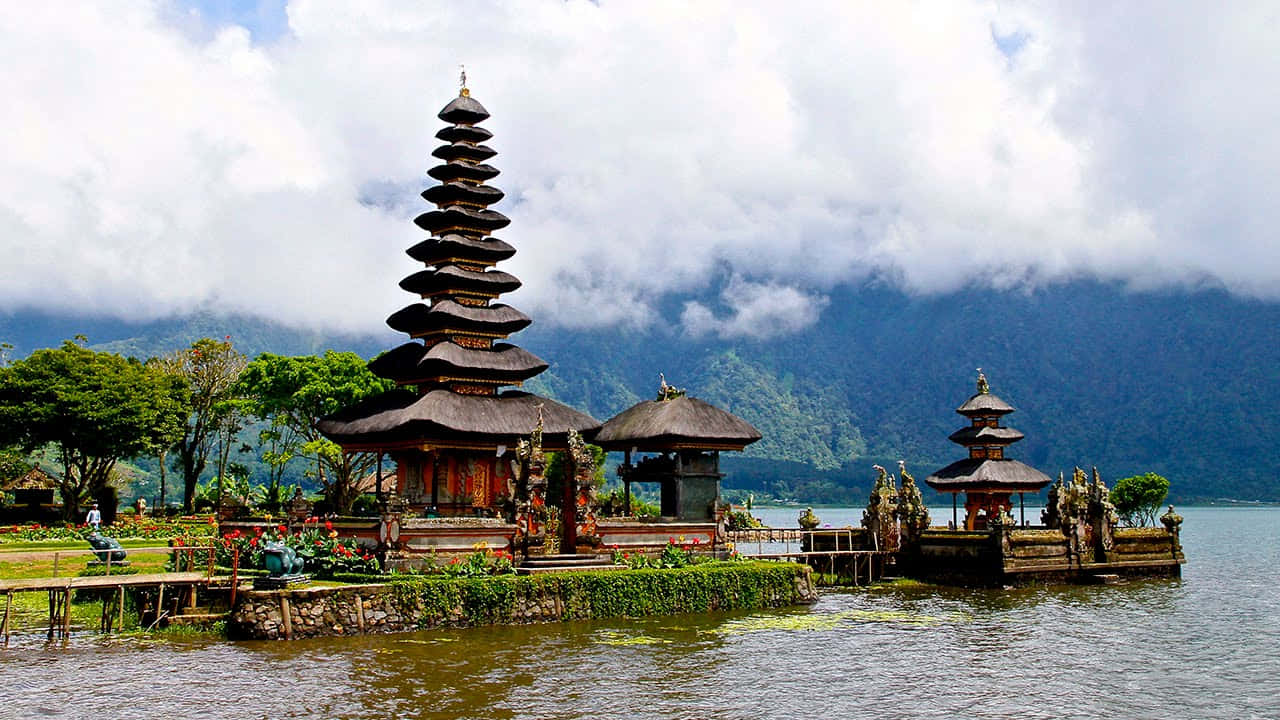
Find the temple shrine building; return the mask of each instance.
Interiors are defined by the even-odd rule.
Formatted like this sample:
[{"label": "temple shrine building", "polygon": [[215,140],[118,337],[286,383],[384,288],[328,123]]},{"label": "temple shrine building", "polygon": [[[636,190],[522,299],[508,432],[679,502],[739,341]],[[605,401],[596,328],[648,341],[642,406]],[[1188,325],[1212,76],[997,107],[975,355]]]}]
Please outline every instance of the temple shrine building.
[{"label": "temple shrine building", "polygon": [[506,339],[532,322],[527,315],[497,299],[520,286],[519,280],[495,266],[515,254],[514,247],[491,234],[508,226],[510,219],[488,207],[505,197],[501,190],[486,183],[500,173],[486,162],[497,154],[485,143],[493,134],[478,125],[490,115],[465,87],[437,116],[447,124],[435,136],[444,143],[431,154],[443,162],[427,171],[439,183],[421,193],[436,208],[418,216],[414,222],[431,236],[406,250],[423,268],[404,278],[399,285],[418,299],[386,319],[389,326],[408,335],[410,340],[369,363],[374,374],[393,380],[399,387],[322,419],[318,429],[348,452],[366,451],[389,455],[396,465],[395,491],[411,511],[432,516],[496,517],[511,500],[516,444],[540,422],[546,449],[565,449],[570,429],[591,437],[601,425],[596,419],[562,404],[514,388],[547,369],[549,364]]},{"label": "temple shrine building", "polygon": [[1006,456],[1007,447],[1023,439],[1024,434],[1013,428],[1001,426],[1001,419],[1015,409],[990,391],[986,377],[979,371],[976,393],[955,411],[968,419],[969,423],[949,436],[950,440],[966,448],[968,456],[941,469],[925,479],[930,488],[953,495],[953,524],[959,526],[956,510],[956,499],[961,492],[965,495],[965,515],[963,527],[968,530],[985,530],[991,520],[1002,514],[1012,512],[1012,494],[1036,493],[1050,484],[1051,478],[1038,470]]}]

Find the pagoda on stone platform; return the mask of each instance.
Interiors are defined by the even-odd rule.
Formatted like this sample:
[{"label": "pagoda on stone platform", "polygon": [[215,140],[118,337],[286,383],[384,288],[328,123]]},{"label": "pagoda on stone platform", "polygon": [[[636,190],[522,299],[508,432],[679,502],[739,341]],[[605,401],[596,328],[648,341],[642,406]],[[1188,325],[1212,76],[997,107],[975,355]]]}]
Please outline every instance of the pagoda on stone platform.
[{"label": "pagoda on stone platform", "polygon": [[1038,470],[1005,456],[1008,446],[1023,439],[1024,435],[1018,430],[1000,425],[1001,418],[1015,411],[1013,407],[990,392],[987,380],[979,368],[977,392],[955,411],[969,419],[969,424],[950,435],[948,439],[967,448],[968,457],[940,469],[926,479],[926,483],[937,491],[953,494],[953,516],[956,496],[964,492],[966,513],[964,524],[965,530],[985,530],[994,518],[1012,511],[1012,494],[1037,493],[1051,482],[1050,478]]},{"label": "pagoda on stone platform", "polygon": [[519,279],[494,267],[515,254],[514,247],[490,234],[509,225],[509,217],[488,208],[503,199],[504,192],[485,183],[500,173],[486,162],[497,153],[485,143],[493,134],[477,125],[490,116],[465,87],[437,116],[448,125],[435,134],[444,143],[431,154],[444,162],[427,171],[439,183],[421,194],[437,208],[418,216],[414,222],[431,236],[406,250],[423,268],[400,281],[400,287],[421,298],[387,318],[388,325],[411,339],[370,362],[373,373],[396,382],[399,387],[334,414],[319,422],[319,430],[346,450],[388,453],[397,464],[396,490],[410,507],[441,515],[497,515],[511,496],[515,444],[542,420],[544,448],[563,449],[570,428],[590,438],[601,425],[594,418],[554,401],[504,387],[517,386],[547,369],[547,363],[505,339],[532,323],[527,315],[496,299],[520,287]]}]

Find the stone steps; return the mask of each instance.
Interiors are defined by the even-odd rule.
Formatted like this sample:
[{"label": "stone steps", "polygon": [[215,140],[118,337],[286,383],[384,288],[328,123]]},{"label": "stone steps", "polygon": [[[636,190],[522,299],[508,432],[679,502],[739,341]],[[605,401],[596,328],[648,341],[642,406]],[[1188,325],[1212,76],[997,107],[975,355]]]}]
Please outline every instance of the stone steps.
[{"label": "stone steps", "polygon": [[604,564],[584,565],[550,566],[530,567],[521,566],[516,569],[517,574],[526,575],[552,573],[599,571],[609,571],[626,570],[627,566],[619,564],[603,563]]},{"label": "stone steps", "polygon": [[561,554],[557,555],[536,556],[525,559],[517,568],[517,574],[536,574],[556,572],[588,571],[599,570],[624,570],[627,566],[614,564],[609,556],[589,554]]}]

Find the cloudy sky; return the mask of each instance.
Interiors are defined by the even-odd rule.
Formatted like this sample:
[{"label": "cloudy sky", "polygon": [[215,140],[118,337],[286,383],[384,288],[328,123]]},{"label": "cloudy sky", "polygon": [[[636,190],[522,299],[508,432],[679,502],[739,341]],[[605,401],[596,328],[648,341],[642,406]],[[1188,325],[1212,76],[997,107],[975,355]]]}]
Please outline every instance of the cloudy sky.
[{"label": "cloudy sky", "polygon": [[567,1],[421,3],[388,0],[203,3],[186,0],[61,2],[0,6],[0,80],[6,119],[0,154],[0,312],[28,308],[149,318],[211,307],[345,330],[379,329],[385,316],[411,300],[395,283],[416,268],[402,251],[423,237],[409,219],[421,211],[439,109],[456,94],[459,65],[465,63],[473,95],[488,108],[510,227],[499,234],[521,251],[505,268],[526,282],[513,301],[543,323],[634,326],[654,322],[657,303],[685,308],[679,320],[690,333],[758,335],[796,329],[839,283],[882,282],[912,293],[944,293],[968,284],[1024,288],[1088,275],[1151,287],[1216,285],[1249,297],[1280,301],[1280,52],[1280,6],[1273,2],[1060,4],[975,2]]}]

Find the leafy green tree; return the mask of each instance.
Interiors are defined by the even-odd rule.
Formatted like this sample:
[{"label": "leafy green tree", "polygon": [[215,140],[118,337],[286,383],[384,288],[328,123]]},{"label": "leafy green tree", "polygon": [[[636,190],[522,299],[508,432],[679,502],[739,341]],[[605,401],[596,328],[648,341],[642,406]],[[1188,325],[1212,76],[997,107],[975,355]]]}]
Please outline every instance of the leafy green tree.
[{"label": "leafy green tree", "polygon": [[90,350],[78,342],[66,341],[60,348],[38,350],[25,359],[0,368],[0,444],[16,445],[29,452],[50,446],[63,466],[59,482],[65,520],[78,519],[83,500],[105,495],[117,460],[151,453],[167,436],[185,409],[183,388],[171,377],[132,358]]},{"label": "leafy green tree", "polygon": [[1124,478],[1117,481],[1110,493],[1110,500],[1115,505],[1117,512],[1126,524],[1134,527],[1155,525],[1157,515],[1167,496],[1170,484],[1167,479],[1155,473],[1148,472],[1142,475]]},{"label": "leafy green tree", "polygon": [[27,455],[16,448],[0,448],[0,480],[9,480],[24,476],[33,466],[29,460]]},{"label": "leafy green tree", "polygon": [[[272,429],[281,435],[273,436],[278,457],[293,453],[312,460],[316,467],[316,476],[328,502],[337,512],[347,513],[356,496],[355,483],[375,465],[376,455],[364,452],[348,453],[322,435],[315,426],[321,418],[373,395],[391,389],[395,384],[368,371],[367,362],[355,353],[327,351],[323,356],[282,356],[264,353],[248,364],[240,383],[250,414],[269,422]],[[293,442],[290,448],[283,443],[290,436]]]},{"label": "leafy green tree", "polygon": [[[216,440],[228,437],[228,427],[239,428],[235,418],[237,382],[248,363],[246,356],[234,349],[229,336],[220,341],[209,338],[198,339],[190,348],[175,351],[158,359],[157,364],[166,372],[180,379],[188,387],[190,408],[183,434],[174,445],[177,463],[183,475],[183,504],[187,513],[192,511],[198,482],[206,467]],[[218,458],[225,464],[225,453],[221,453]]]}]

